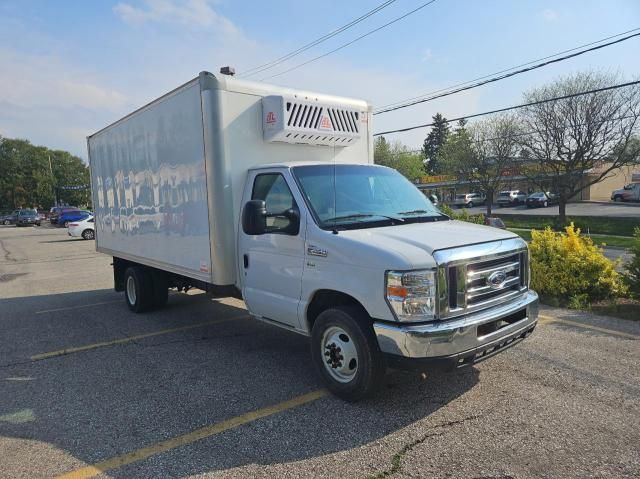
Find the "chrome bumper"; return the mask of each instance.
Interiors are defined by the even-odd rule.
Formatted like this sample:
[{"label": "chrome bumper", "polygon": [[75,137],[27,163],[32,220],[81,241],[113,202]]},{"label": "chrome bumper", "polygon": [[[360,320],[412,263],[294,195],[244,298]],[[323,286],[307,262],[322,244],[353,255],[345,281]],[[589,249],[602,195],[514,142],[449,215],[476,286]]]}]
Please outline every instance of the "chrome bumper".
[{"label": "chrome bumper", "polygon": [[[475,357],[492,355],[519,341],[531,332],[537,323],[538,313],[538,295],[532,291],[527,291],[523,296],[514,301],[482,311],[458,318],[420,325],[412,325],[404,323],[374,322],[374,328],[381,351],[389,355],[409,359],[448,359],[460,361]],[[491,323],[499,323],[505,321],[510,324],[500,324],[501,328],[491,332]]]}]

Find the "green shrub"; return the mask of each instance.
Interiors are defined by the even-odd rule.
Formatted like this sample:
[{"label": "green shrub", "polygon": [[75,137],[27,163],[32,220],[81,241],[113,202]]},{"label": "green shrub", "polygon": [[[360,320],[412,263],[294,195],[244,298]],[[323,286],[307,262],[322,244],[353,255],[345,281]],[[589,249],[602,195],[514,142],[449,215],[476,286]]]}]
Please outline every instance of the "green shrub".
[{"label": "green shrub", "polygon": [[633,244],[630,251],[633,257],[630,263],[626,265],[625,279],[630,291],[631,295],[636,298],[640,299],[640,227],[636,227],[634,231],[634,237]]},{"label": "green shrub", "polygon": [[580,230],[575,228],[573,224],[565,228],[566,233],[557,233],[548,228],[542,231],[533,230],[530,244],[531,262],[531,287],[541,295],[555,297],[582,308],[591,302],[624,295],[628,291],[621,275],[615,271],[615,264],[604,256],[601,249],[589,238],[580,235]]},{"label": "green shrub", "polygon": [[478,224],[484,224],[484,214],[472,215],[465,209],[460,212],[455,212],[452,208],[447,205],[443,205],[439,207],[441,211],[448,216],[454,219],[468,222]]}]

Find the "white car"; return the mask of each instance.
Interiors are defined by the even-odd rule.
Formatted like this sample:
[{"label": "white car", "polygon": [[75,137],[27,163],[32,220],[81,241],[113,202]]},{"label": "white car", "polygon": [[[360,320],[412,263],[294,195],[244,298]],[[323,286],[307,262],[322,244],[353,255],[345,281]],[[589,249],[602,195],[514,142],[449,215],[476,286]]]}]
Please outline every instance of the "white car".
[{"label": "white car", "polygon": [[91,240],[95,239],[94,221],[94,217],[90,215],[87,219],[70,223],[68,226],[68,232],[69,236],[76,237],[81,237],[86,240]]}]

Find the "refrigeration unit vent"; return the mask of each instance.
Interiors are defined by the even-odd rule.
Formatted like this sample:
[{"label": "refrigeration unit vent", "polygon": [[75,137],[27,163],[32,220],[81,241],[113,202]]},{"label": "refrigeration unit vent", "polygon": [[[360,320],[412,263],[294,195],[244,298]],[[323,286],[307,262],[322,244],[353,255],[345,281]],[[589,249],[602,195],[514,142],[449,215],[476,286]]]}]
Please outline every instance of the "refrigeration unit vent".
[{"label": "refrigeration unit vent", "polygon": [[294,97],[274,96],[269,96],[262,99],[263,113],[263,129],[265,141],[335,146],[344,147],[353,144],[361,138],[362,132],[366,130],[367,112],[342,105],[325,103],[306,99],[302,100]]}]

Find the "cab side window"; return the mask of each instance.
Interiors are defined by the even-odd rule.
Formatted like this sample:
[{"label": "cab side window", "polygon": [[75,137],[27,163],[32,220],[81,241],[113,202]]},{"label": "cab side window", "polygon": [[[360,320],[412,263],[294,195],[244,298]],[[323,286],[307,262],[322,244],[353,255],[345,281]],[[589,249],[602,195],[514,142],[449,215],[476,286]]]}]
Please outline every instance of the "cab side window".
[{"label": "cab side window", "polygon": [[280,173],[268,173],[256,176],[253,187],[252,200],[261,200],[265,201],[267,213],[269,215],[266,219],[267,233],[277,233],[290,226],[290,221],[285,214],[288,210],[297,208],[293,195],[284,178]]}]

